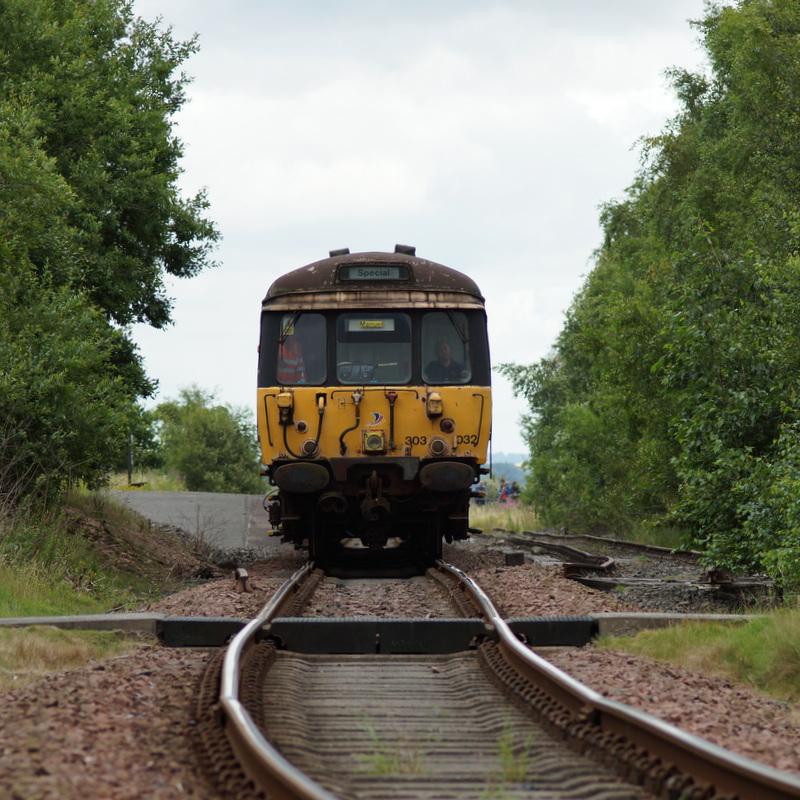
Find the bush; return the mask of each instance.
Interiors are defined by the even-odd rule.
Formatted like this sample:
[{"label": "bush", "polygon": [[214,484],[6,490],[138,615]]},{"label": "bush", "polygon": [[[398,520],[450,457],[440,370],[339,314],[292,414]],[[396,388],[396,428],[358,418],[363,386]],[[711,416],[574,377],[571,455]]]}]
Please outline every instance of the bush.
[{"label": "bush", "polygon": [[55,495],[62,487],[82,481],[95,486],[104,480],[117,454],[125,445],[129,421],[136,408],[129,388],[113,368],[113,354],[119,336],[82,297],[67,290],[52,288],[20,267],[14,274],[0,272],[0,413],[0,491],[6,508],[22,495],[30,493]]},{"label": "bush", "polygon": [[154,414],[159,422],[163,456],[166,468],[183,476],[188,491],[262,493],[265,484],[259,477],[260,459],[254,427],[243,410],[213,404],[213,396],[195,386],[181,390],[178,400],[160,404]]}]

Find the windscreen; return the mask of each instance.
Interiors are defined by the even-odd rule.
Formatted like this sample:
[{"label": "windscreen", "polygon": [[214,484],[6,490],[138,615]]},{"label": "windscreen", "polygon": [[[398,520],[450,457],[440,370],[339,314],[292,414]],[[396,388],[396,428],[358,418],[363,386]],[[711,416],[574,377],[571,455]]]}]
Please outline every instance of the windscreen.
[{"label": "windscreen", "polygon": [[408,315],[401,313],[371,312],[341,314],[337,321],[337,343],[336,356],[338,381],[345,384],[407,384],[411,377],[411,327]]}]

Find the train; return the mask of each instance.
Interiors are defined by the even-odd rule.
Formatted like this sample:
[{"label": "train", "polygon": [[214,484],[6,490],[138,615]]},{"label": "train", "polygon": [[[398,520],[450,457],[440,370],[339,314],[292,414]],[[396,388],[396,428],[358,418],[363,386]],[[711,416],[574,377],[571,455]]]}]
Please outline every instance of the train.
[{"label": "train", "polygon": [[298,547],[308,546],[309,557],[321,565],[332,560],[347,546],[379,550],[404,546],[429,563],[441,557],[442,543],[469,537],[469,500],[487,461],[492,419],[491,369],[484,298],[475,282],[462,272],[417,256],[414,246],[396,245],[393,252],[350,252],[347,248],[330,251],[328,257],[286,273],[272,282],[262,303],[258,368],[257,426],[264,473],[273,489],[266,507],[273,530]]}]

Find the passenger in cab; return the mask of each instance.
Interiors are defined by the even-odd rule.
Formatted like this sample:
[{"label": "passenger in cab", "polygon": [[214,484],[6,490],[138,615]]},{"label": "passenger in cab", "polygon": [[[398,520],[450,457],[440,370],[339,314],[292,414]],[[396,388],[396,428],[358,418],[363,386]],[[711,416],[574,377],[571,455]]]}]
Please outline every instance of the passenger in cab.
[{"label": "passenger in cab", "polygon": [[426,366],[425,373],[426,380],[430,383],[444,383],[461,382],[464,375],[464,366],[452,358],[452,350],[448,341],[444,339],[437,341],[436,350],[437,360],[431,362]]},{"label": "passenger in cab", "polygon": [[295,335],[288,335],[279,346],[279,355],[277,373],[278,383],[288,385],[305,383],[305,368],[301,344]]}]

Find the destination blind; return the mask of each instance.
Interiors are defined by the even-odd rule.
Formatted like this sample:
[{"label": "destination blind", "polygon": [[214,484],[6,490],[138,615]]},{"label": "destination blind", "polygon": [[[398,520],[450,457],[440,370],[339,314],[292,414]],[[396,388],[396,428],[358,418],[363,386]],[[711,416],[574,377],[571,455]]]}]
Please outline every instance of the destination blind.
[{"label": "destination blind", "polygon": [[339,276],[340,280],[357,281],[399,281],[408,279],[408,267],[401,265],[349,265],[344,267],[340,268]]}]

